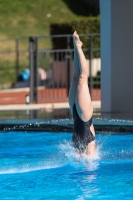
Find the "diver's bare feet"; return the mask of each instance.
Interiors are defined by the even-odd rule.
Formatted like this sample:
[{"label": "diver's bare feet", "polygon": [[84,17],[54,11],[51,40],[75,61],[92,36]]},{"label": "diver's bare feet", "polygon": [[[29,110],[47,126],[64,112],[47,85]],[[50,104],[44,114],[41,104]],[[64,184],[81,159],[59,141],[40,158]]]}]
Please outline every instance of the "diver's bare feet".
[{"label": "diver's bare feet", "polygon": [[73,36],[74,42],[77,47],[82,47],[83,44],[80,40],[78,35],[76,31],[73,33]]}]

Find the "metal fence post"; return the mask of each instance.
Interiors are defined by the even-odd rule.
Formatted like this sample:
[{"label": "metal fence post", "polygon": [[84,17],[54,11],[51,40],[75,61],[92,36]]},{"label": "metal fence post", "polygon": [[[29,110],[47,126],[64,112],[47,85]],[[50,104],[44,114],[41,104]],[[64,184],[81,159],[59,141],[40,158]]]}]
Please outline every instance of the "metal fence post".
[{"label": "metal fence post", "polygon": [[30,57],[29,55],[30,63],[30,103],[33,103],[34,101],[34,37],[29,37],[29,51]]},{"label": "metal fence post", "polygon": [[35,37],[30,37],[29,40],[29,45],[30,61],[30,103],[38,102],[38,96],[37,92],[38,86],[38,75],[37,66],[38,62],[37,58],[38,50],[38,39]]},{"label": "metal fence post", "polygon": [[93,48],[92,50],[93,46],[93,38],[91,37],[94,37],[90,35],[89,38],[90,42],[89,47],[89,73],[90,71],[89,76],[89,82],[90,96],[92,97],[93,81],[92,74],[92,66],[93,52]]},{"label": "metal fence post", "polygon": [[34,52],[34,99],[37,104],[38,102],[38,77],[39,79],[38,70],[38,39],[39,38],[35,37]]}]

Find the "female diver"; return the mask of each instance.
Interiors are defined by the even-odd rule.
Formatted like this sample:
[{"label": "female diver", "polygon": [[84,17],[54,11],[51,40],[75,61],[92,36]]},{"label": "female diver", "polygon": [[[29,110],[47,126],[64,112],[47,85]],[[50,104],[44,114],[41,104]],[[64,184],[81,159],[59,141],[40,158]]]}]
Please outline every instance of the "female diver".
[{"label": "female diver", "polygon": [[82,50],[82,43],[76,31],[73,33],[74,53],[74,74],[69,93],[69,103],[74,122],[74,131],[72,139],[74,146],[79,153],[81,154],[85,153],[86,155],[90,157],[94,157],[96,154],[95,133],[92,121],[93,108],[90,96],[88,85],[88,75],[89,71],[85,56]]}]

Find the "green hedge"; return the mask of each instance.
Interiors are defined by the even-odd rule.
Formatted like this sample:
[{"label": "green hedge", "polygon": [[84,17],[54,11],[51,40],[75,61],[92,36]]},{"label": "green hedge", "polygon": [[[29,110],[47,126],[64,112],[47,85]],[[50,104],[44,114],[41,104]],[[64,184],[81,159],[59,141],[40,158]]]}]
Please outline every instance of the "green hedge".
[{"label": "green hedge", "polygon": [[[72,34],[75,30],[79,33],[77,34],[85,34],[96,33],[100,33],[100,18],[99,16],[95,17],[91,17],[93,16],[86,18],[82,18],[78,20],[74,21],[58,23],[54,23],[50,25],[50,31],[51,35]],[[53,38],[52,41],[53,45],[53,49],[66,49],[67,47],[67,39],[65,38]],[[81,39],[83,43],[83,47],[86,48],[90,47],[89,46],[89,37],[82,37]],[[94,37],[93,40],[93,47],[100,47],[100,37]],[[74,48],[73,47],[72,37],[70,43],[70,48]],[[99,57],[99,53],[97,56],[96,53],[94,57]]]}]

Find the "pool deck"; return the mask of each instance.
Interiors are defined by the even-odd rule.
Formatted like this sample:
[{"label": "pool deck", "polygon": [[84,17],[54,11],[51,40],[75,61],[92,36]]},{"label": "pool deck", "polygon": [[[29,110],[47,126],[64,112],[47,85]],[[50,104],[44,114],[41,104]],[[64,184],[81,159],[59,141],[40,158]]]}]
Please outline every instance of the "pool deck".
[{"label": "pool deck", "polygon": [[[63,102],[59,103],[51,103],[35,104],[20,104],[4,105],[0,105],[0,111],[5,110],[31,110],[46,109],[58,109],[69,108],[69,106],[68,102]],[[100,109],[101,105],[101,102],[99,101],[92,101],[94,109]]]},{"label": "pool deck", "polygon": [[[61,132],[63,131],[68,132],[72,132],[73,130],[73,121],[70,119],[47,120],[41,119],[3,119],[5,120],[0,120],[0,131],[30,131],[48,131]],[[123,133],[128,132],[133,133],[133,118],[131,117],[130,121],[129,118],[123,118],[122,120],[122,114],[118,112],[118,116],[121,116],[121,118],[115,118],[116,114],[110,116],[112,117],[108,117],[110,114],[110,112],[108,116],[108,114],[101,115],[97,118],[94,117],[93,122],[96,131],[108,134],[114,133],[118,134],[119,133]],[[68,102],[63,102],[61,103],[53,103],[33,104],[24,104],[4,105],[0,105],[0,111],[19,110],[38,110],[42,109],[43,110],[50,111],[56,109],[66,109],[70,108]],[[98,112],[100,112],[101,105],[101,101],[92,101],[95,113],[98,109]],[[124,120],[127,119],[129,120]]]},{"label": "pool deck", "polygon": [[[52,119],[48,120],[42,119],[6,119],[2,120],[1,118],[0,123],[0,132],[20,131],[23,132],[69,132],[73,132],[73,120],[71,119]],[[110,134],[118,134],[133,133],[133,120],[112,119],[102,118],[98,117],[100,118],[93,118],[93,122],[95,129],[97,133]],[[51,109],[56,108],[68,108],[68,104],[64,103],[62,104],[53,104]],[[10,109],[23,109],[28,108],[24,105],[21,105],[21,107],[15,105],[10,107],[10,105],[5,108]],[[28,105],[27,106],[29,106],[28,109],[39,109],[41,108],[39,107],[43,105]],[[95,109],[99,108],[100,102],[93,102]],[[48,108],[47,109],[51,108],[49,104],[44,106]]]}]

